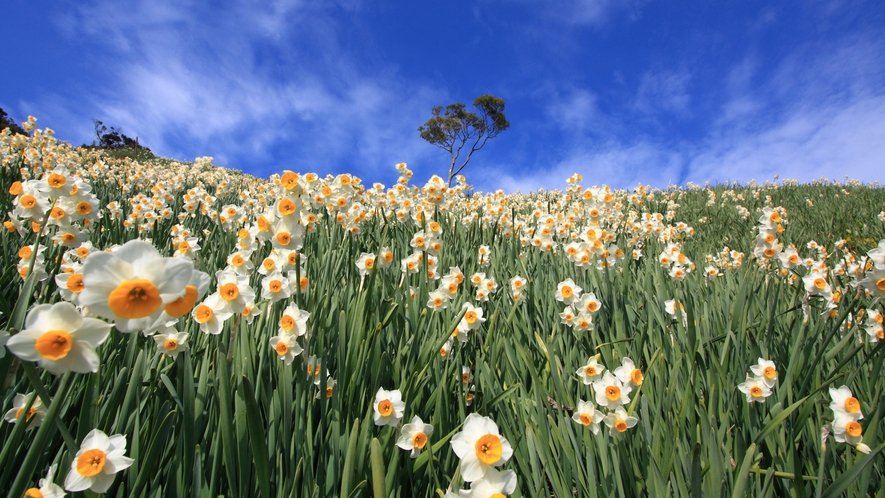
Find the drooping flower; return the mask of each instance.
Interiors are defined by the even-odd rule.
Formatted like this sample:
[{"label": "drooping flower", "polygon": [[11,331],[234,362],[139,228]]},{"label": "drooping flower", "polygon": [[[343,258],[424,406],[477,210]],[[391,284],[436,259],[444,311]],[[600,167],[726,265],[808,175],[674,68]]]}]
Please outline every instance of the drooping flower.
[{"label": "drooping flower", "polygon": [[55,474],[57,468],[57,464],[53,464],[48,471],[46,477],[39,480],[38,484],[39,488],[31,488],[25,491],[25,497],[54,498],[63,498],[65,494],[63,489],[53,482]]},{"label": "drooping flower", "polygon": [[[46,407],[44,406],[40,397],[35,397],[37,393],[33,392],[32,393],[24,394],[19,393],[14,397],[13,406],[4,416],[5,421],[11,423],[17,423],[20,417],[25,416],[24,421],[27,425],[26,430],[30,430],[39,427],[42,423],[46,413]],[[30,408],[26,414],[23,411],[32,398],[34,398]]]},{"label": "drooping flower", "polygon": [[37,305],[28,312],[23,330],[9,339],[6,347],[14,354],[24,361],[36,361],[42,368],[56,375],[64,372],[88,373],[98,371],[99,359],[94,349],[106,340],[110,332],[110,325],[98,319],[82,317],[72,304],[65,302],[59,302],[51,305],[47,304]]},{"label": "drooping flower", "polygon": [[67,491],[76,492],[88,489],[96,493],[105,493],[113,483],[116,473],[127,468],[133,464],[134,460],[124,456],[126,451],[126,435],[116,435],[108,437],[105,433],[97,429],[93,429],[85,437],[71,465],[71,469],[65,480],[64,486]]},{"label": "drooping flower", "polygon": [[451,443],[453,450],[461,460],[461,470],[462,478],[467,482],[473,482],[483,478],[492,468],[501,466],[509,460],[512,455],[513,450],[508,440],[501,436],[497,425],[492,419],[472,412],[465,420],[462,431],[457,434],[452,438]]}]

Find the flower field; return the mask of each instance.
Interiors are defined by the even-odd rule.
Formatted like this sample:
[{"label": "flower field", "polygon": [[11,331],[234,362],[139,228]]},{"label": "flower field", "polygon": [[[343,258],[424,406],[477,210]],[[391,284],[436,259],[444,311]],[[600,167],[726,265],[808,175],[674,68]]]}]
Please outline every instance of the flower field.
[{"label": "flower field", "polygon": [[475,192],[462,176],[452,188],[436,177],[418,186],[404,163],[395,185],[368,184],[351,175],[326,176],[283,168],[268,181],[216,166],[207,157],[192,163],[107,156],[60,142],[31,119],[22,125],[31,135],[0,134],[0,196],[5,228],[0,236],[0,381],[0,488],[13,496],[165,496],[386,497],[883,496],[885,467],[885,340],[885,189],[850,181],[771,181],[764,184],[608,189],[603,178],[563,178],[563,190],[515,194]]}]

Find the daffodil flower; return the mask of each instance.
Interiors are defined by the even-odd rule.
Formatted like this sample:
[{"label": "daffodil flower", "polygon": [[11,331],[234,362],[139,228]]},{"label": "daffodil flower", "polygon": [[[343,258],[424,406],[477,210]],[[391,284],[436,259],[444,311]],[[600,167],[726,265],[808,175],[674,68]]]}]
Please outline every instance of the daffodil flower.
[{"label": "daffodil flower", "polygon": [[66,302],[37,305],[27,313],[24,329],[7,341],[7,349],[24,361],[36,361],[42,368],[56,375],[67,372],[86,373],[97,372],[99,364],[99,358],[94,349],[106,340],[110,332],[110,325],[98,319],[82,317],[74,306]]},{"label": "daffodil flower", "polygon": [[105,433],[97,429],[94,429],[87,434],[74,458],[64,484],[65,490],[73,492],[88,490],[97,493],[105,493],[113,483],[116,473],[127,468],[133,464],[134,460],[124,456],[126,449],[126,435],[116,435],[108,437]]},{"label": "daffodil flower", "polygon": [[461,470],[462,478],[467,482],[473,482],[483,478],[495,467],[499,467],[508,461],[513,454],[513,450],[508,440],[501,436],[497,424],[491,419],[472,412],[465,420],[462,431],[455,435],[451,440],[452,449],[461,460]]}]

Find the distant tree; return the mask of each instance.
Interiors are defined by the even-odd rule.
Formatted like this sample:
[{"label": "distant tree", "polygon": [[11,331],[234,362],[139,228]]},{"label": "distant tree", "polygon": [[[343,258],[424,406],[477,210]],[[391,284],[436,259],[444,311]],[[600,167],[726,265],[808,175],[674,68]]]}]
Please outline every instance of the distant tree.
[{"label": "distant tree", "polygon": [[[504,114],[505,100],[489,95],[484,95],[475,99],[473,105],[478,111],[478,115],[465,110],[465,105],[461,103],[450,104],[445,107],[437,106],[432,109],[432,117],[422,126],[418,128],[421,138],[449,153],[452,158],[448,174],[448,185],[451,186],[453,180],[469,162],[473,153],[483,147],[489,139],[495,137],[510,126]],[[456,168],[462,150],[469,142],[469,148],[462,163]]]},{"label": "distant tree", "polygon": [[125,149],[144,150],[149,151],[148,148],[139,144],[137,138],[133,139],[122,133],[122,130],[114,127],[107,128],[101,120],[93,119],[96,139],[93,142],[93,146],[104,149],[116,150]]},{"label": "distant tree", "polygon": [[8,115],[1,107],[0,110],[0,132],[9,127],[13,134],[18,134],[27,135],[24,129],[13,120]]}]

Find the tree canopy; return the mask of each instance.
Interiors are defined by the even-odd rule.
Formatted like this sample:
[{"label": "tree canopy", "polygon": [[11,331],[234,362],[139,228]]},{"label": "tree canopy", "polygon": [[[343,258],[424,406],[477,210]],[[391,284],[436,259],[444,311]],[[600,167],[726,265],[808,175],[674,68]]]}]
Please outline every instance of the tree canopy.
[{"label": "tree canopy", "polygon": [[[473,105],[477,110],[476,114],[465,109],[465,105],[461,103],[448,104],[445,108],[437,106],[432,109],[432,117],[422,126],[418,128],[421,138],[450,153],[451,159],[447,182],[450,187],[453,179],[461,172],[471,159],[473,153],[481,149],[490,140],[511,126],[504,114],[505,103],[503,99],[488,95],[475,98]],[[459,157],[467,144],[471,145],[467,150],[462,163],[458,165]]]},{"label": "tree canopy", "polygon": [[28,135],[23,128],[19,125],[11,118],[7,115],[6,111],[0,108],[0,132],[8,127],[13,134],[17,134]]}]

